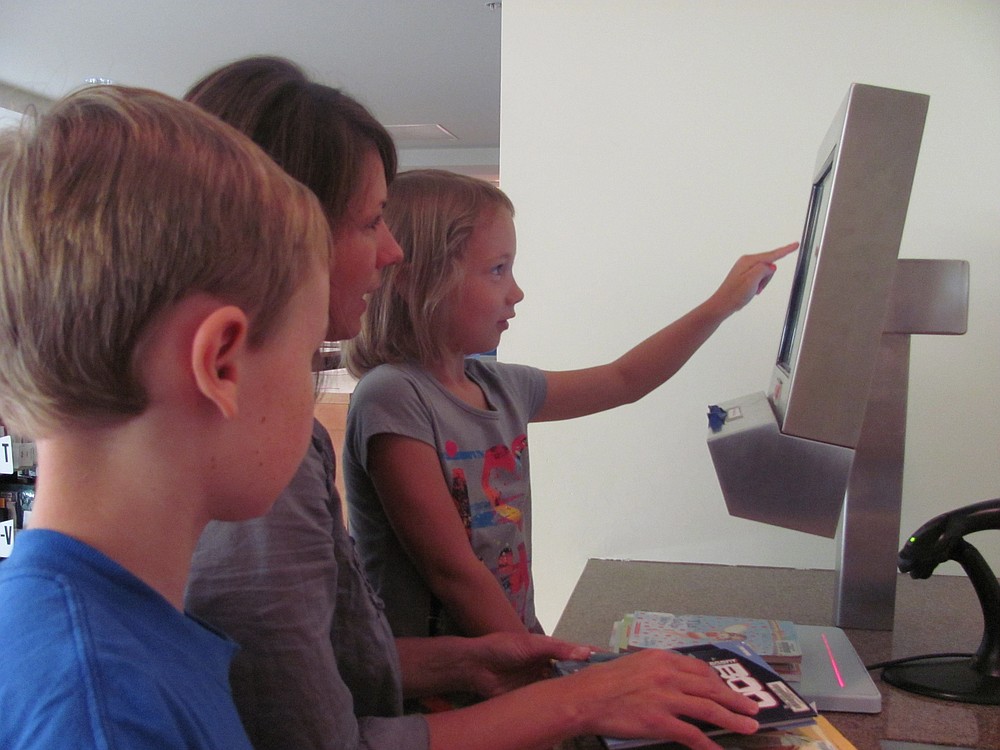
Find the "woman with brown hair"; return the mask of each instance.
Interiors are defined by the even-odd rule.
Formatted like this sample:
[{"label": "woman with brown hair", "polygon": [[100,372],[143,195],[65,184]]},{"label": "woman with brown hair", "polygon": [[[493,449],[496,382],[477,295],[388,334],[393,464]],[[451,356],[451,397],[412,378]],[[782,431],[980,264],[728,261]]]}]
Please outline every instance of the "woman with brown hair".
[{"label": "woman with brown hair", "polygon": [[[243,648],[234,661],[231,682],[240,713],[256,749],[343,748],[521,750],[547,747],[575,735],[599,733],[676,739],[698,749],[719,747],[681,716],[705,719],[733,731],[754,732],[756,704],[728,689],[708,665],[668,652],[646,652],[555,680],[541,680],[552,659],[585,658],[590,649],[527,633],[496,633],[481,637],[393,638],[378,598],[367,584],[344,525],[334,481],[334,452],[327,432],[317,422],[305,461],[268,515],[248,522],[209,524],[195,553],[186,601],[188,610],[231,635]],[[361,105],[340,91],[309,81],[293,63],[273,58],[252,58],[224,67],[196,84],[186,98],[245,131],[293,176],[315,191],[328,212],[335,243],[331,269],[329,339],[349,338],[358,332],[367,294],[379,286],[380,268],[399,261],[403,255],[382,221],[382,212],[397,163],[390,136]],[[474,705],[440,713],[403,715],[403,699],[451,691],[463,691],[491,698]]]}]

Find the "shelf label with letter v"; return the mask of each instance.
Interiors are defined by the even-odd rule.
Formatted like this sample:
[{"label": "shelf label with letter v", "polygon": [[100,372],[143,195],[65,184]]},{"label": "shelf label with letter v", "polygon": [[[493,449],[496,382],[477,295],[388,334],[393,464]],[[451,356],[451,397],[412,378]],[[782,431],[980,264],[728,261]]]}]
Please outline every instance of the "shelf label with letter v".
[{"label": "shelf label with letter v", "polygon": [[8,557],[12,554],[15,532],[15,522],[13,518],[0,523],[0,558]]}]

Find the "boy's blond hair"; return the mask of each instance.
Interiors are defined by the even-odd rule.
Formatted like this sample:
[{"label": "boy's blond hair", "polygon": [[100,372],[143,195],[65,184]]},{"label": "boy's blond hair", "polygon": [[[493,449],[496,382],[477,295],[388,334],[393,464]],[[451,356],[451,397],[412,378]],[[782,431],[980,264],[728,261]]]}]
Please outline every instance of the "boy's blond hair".
[{"label": "boy's blond hair", "polygon": [[387,226],[403,250],[404,262],[385,268],[382,285],[371,296],[360,334],[344,346],[347,368],[357,377],[381,364],[406,362],[425,365],[438,360],[443,354],[439,331],[445,316],[451,313],[446,308],[447,295],[461,282],[461,260],[470,237],[478,222],[491,217],[498,210],[514,211],[511,201],[499,188],[483,180],[442,170],[415,170],[398,174],[390,186],[384,216]]},{"label": "boy's blond hair", "polygon": [[314,196],[282,171],[247,138],[196,107],[148,90],[105,86],[78,91],[55,105],[48,113],[0,134],[0,414],[11,429],[28,436],[42,437],[61,424],[125,419],[143,412],[148,399],[135,349],[151,321],[168,307],[193,294],[203,293],[243,309],[250,319],[249,344],[259,345],[280,320],[290,298],[306,277],[329,264],[331,242],[328,225]]}]

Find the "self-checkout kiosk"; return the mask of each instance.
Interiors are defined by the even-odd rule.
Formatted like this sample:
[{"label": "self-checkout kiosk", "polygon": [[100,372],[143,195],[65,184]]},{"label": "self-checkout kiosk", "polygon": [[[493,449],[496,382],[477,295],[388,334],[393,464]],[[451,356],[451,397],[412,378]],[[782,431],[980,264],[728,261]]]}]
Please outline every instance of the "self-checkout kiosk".
[{"label": "self-checkout kiosk", "polygon": [[729,512],[735,516],[836,539],[836,592],[832,622],[840,627],[888,630],[893,627],[906,423],[910,339],[913,334],[964,334],[968,323],[969,268],[966,261],[898,259],[898,254],[929,101],[926,95],[854,83],[820,148],[784,326],[769,389],[710,407],[708,445]]}]

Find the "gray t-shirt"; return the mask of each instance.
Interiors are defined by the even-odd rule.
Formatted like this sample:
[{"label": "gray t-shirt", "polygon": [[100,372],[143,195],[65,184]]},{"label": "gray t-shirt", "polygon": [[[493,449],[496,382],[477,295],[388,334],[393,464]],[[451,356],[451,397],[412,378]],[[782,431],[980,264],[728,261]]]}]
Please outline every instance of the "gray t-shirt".
[{"label": "gray t-shirt", "polygon": [[539,633],[541,629],[535,616],[531,570],[531,503],[527,425],[544,403],[547,385],[542,371],[532,367],[471,359],[466,362],[466,374],[482,388],[490,409],[477,409],[458,399],[423,369],[409,365],[381,365],[365,375],[356,388],[350,402],[343,457],[351,526],[367,576],[384,601],[389,622],[396,636],[421,636],[461,632],[436,599],[402,547],[389,522],[366,468],[369,439],[378,434],[397,434],[424,442],[436,449],[442,473],[475,552],[500,583],[527,628]]},{"label": "gray t-shirt", "polygon": [[427,750],[429,743],[426,721],[420,716],[402,716],[402,689],[398,654],[379,600],[367,583],[346,530],[334,481],[334,450],[326,430],[315,421],[310,447],[294,478],[265,517],[235,523],[213,522],[206,527],[193,558],[185,604],[188,611],[230,635],[242,648],[234,660],[230,678],[235,701],[255,750],[356,750]]}]

